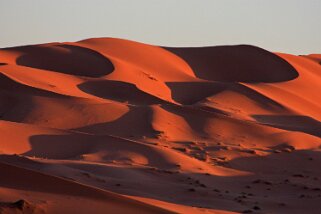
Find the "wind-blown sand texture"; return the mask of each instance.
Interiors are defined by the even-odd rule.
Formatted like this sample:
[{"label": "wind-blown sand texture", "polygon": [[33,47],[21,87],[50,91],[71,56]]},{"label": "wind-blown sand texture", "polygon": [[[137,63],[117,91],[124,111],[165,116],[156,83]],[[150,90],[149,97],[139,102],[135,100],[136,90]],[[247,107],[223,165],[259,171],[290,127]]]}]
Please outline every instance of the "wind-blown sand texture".
[{"label": "wind-blown sand texture", "polygon": [[193,48],[175,48],[159,47],[115,38],[98,38],[76,42],[55,43],[0,49],[0,213],[216,213],[321,213],[321,207],[321,138],[321,55],[297,56],[279,53],[271,53],[263,49],[248,45]]}]

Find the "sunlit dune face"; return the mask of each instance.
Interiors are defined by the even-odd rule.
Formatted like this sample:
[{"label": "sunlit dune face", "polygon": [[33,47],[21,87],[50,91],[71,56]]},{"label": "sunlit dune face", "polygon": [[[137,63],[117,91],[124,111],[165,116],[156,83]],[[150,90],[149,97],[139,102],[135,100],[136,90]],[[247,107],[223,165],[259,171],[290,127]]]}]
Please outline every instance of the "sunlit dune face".
[{"label": "sunlit dune face", "polygon": [[311,213],[320,210],[321,118],[321,76],[320,55],[297,56],[269,52],[260,48],[246,45],[191,48],[164,48],[121,39],[102,38],[70,43],[57,43],[1,49],[0,51],[0,213],[55,213],[243,213]]}]

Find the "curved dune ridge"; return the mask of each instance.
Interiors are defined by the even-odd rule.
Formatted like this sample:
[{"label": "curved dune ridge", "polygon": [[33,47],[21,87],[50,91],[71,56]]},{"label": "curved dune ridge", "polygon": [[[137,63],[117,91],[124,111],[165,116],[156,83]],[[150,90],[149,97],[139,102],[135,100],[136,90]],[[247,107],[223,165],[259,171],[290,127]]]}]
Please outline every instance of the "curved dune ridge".
[{"label": "curved dune ridge", "polygon": [[320,209],[321,189],[321,138],[321,75],[320,54],[301,56],[279,53],[272,53],[260,48],[248,45],[184,48],[161,47],[115,38],[95,38],[77,42],[53,43],[0,49],[0,172],[0,213],[107,213],[249,213],[318,213]]}]

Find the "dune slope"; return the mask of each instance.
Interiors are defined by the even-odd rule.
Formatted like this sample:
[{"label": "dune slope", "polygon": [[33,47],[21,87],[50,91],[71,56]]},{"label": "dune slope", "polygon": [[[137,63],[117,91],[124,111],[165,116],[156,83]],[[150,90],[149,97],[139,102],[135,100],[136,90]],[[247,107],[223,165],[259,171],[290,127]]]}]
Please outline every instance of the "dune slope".
[{"label": "dune slope", "polygon": [[321,75],[320,54],[297,56],[280,53],[272,53],[260,48],[248,45],[193,48],[181,48],[159,47],[126,40],[111,38],[95,38],[77,42],[55,43],[0,49],[0,199],[0,213],[104,213],[108,212],[116,213],[319,213],[321,196],[321,122]]}]

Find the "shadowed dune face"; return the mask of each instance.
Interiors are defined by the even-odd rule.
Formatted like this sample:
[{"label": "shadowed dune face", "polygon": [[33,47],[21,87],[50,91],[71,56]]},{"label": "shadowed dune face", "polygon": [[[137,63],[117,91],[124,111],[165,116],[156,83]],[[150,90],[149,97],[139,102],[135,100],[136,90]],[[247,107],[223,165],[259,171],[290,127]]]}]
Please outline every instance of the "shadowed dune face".
[{"label": "shadowed dune face", "polygon": [[59,72],[67,74],[90,77],[99,77],[107,75],[111,73],[115,69],[111,61],[99,53],[90,49],[85,48],[76,46],[68,45],[53,45],[51,46],[27,46],[19,48],[15,48],[15,50],[21,51],[23,54],[16,59],[16,63],[19,65],[35,68]]},{"label": "shadowed dune face", "polygon": [[241,45],[237,46],[221,46],[197,48],[172,48],[166,47],[165,49],[183,58],[191,67],[197,77],[208,80],[227,82],[260,82],[269,83],[286,81],[294,79],[298,77],[298,73],[291,65],[281,58],[263,49],[257,47],[245,45]]},{"label": "shadowed dune face", "polygon": [[131,104],[143,104],[148,105],[162,103],[166,102],[162,100],[137,88],[134,84],[118,81],[106,80],[101,80],[99,81],[89,81],[78,85],[78,88],[85,92],[90,94],[104,99],[115,100],[121,102],[125,102]]},{"label": "shadowed dune face", "polygon": [[[247,45],[194,48],[164,48],[120,39],[103,38],[85,40],[73,43],[59,43],[0,49],[0,214],[10,208],[13,213],[24,213],[14,207],[16,201],[22,201],[36,210],[41,210],[45,213],[110,213],[237,213],[313,213],[320,210],[321,184],[320,180],[321,118],[320,89],[321,76],[320,55],[296,56],[285,54],[274,54],[259,48]],[[124,198],[121,194],[133,199]]]},{"label": "shadowed dune face", "polygon": [[166,84],[171,90],[173,100],[179,103],[186,105],[190,105],[195,104],[200,101],[202,101],[209,97],[215,97],[215,95],[229,91],[234,92],[247,97],[251,100],[256,101],[257,105],[261,106],[265,108],[285,108],[285,107],[271,99],[259,93],[254,90],[243,85],[238,83],[234,83],[218,82],[166,82]]},{"label": "shadowed dune face", "polygon": [[305,132],[305,133],[317,136],[317,137],[321,137],[321,122],[310,117],[305,116],[293,115],[280,115],[276,116],[272,115],[252,115],[252,117],[256,119],[258,122],[269,125],[275,127],[288,130]]},{"label": "shadowed dune face", "polygon": [[[147,165],[151,167],[156,167],[164,169],[177,168],[177,166],[171,161],[164,158],[167,154],[149,145],[142,144],[138,142],[126,140],[121,138],[108,136],[96,137],[78,134],[73,134],[69,135],[39,135],[30,137],[30,144],[32,145],[32,149],[23,155],[32,156],[43,158],[60,159],[90,160],[110,163],[117,160],[120,163],[130,163],[143,165]],[[62,147],[64,148],[64,153],[60,152]],[[67,146],[65,143],[66,141],[70,142]]]},{"label": "shadowed dune face", "polygon": [[22,122],[28,115],[32,110],[32,109],[36,107],[33,101],[33,96],[50,97],[57,97],[62,98],[65,96],[52,92],[45,91],[37,88],[31,87],[27,85],[20,84],[16,82],[8,77],[0,73],[0,119],[5,120],[18,122]]},{"label": "shadowed dune face", "polygon": [[[0,163],[0,169],[7,172],[9,176],[1,176],[0,180],[1,184],[1,187],[12,188],[16,189],[20,195],[25,195],[26,192],[33,193],[33,195],[37,195],[43,199],[47,199],[56,201],[60,201],[59,206],[55,205],[50,206],[52,210],[48,212],[57,213],[66,212],[70,213],[74,212],[79,213],[88,213],[93,210],[97,213],[104,213],[108,210],[113,213],[142,213],[146,214],[151,213],[173,213],[147,204],[140,203],[136,201],[110,192],[106,192],[98,189],[94,189],[88,186],[77,183],[64,179],[44,174],[30,170],[14,166],[4,163]],[[31,210],[23,206],[19,206],[18,209],[7,209],[3,210],[3,201],[0,205],[0,209],[1,213],[45,213],[49,211],[41,205],[39,207],[39,200]],[[24,204],[32,205],[27,202],[23,200]],[[66,203],[70,203],[71,207],[67,206]],[[10,181],[15,180],[14,184]],[[66,196],[70,198],[66,200]],[[77,206],[74,205],[78,202]],[[12,208],[16,207],[8,207]]]},{"label": "shadowed dune face", "polygon": [[214,82],[167,82],[166,85],[171,89],[172,95],[173,100],[177,101],[179,103],[188,105],[193,104],[205,98],[220,92],[226,89],[226,86],[220,83]]},{"label": "shadowed dune face", "polygon": [[120,117],[116,120],[108,122],[102,123],[98,123],[88,126],[84,126],[77,129],[79,131],[96,134],[110,134],[123,137],[128,137],[132,136],[141,137],[146,136],[155,137],[158,132],[154,130],[151,124],[151,119],[153,114],[150,108],[148,107],[133,106],[129,106],[129,111]]},{"label": "shadowed dune face", "polygon": [[[291,153],[272,154],[267,157],[263,157],[241,158],[235,159],[230,162],[230,166],[234,168],[249,171],[258,174],[262,173],[263,174],[267,174],[272,171],[275,165],[282,165],[281,169],[286,169],[294,167],[301,172],[305,170],[303,169],[309,168],[309,165],[313,164],[317,165],[321,163],[321,155],[320,151],[301,150],[299,151],[294,151]],[[310,161],[311,157],[316,161]],[[313,166],[313,170],[317,169]],[[317,172],[319,177],[320,172]]]},{"label": "shadowed dune face", "polygon": [[[55,159],[73,159],[77,157],[81,154],[85,154],[90,150],[91,146],[87,142],[89,137],[85,136],[80,137],[76,135],[53,135],[51,136],[31,136],[29,141],[32,146],[32,149],[24,154],[24,155],[28,156],[32,156],[44,158]],[[64,148],[65,152],[62,153],[60,148]],[[65,144],[66,140],[70,143]]]},{"label": "shadowed dune face", "polygon": [[2,92],[5,91],[10,92],[14,94],[25,94],[29,95],[31,94],[37,96],[60,97],[64,97],[63,95],[56,93],[39,89],[38,88],[22,84],[19,83],[12,79],[1,73],[0,74],[0,88]]}]

